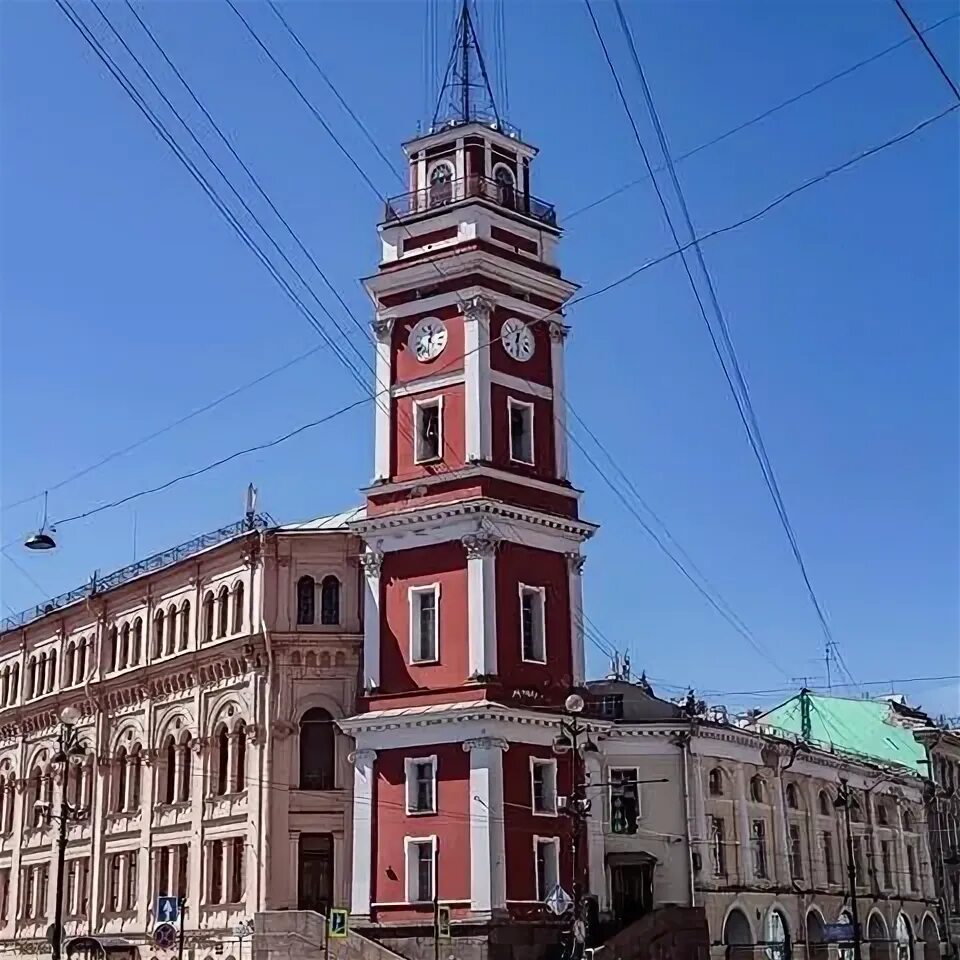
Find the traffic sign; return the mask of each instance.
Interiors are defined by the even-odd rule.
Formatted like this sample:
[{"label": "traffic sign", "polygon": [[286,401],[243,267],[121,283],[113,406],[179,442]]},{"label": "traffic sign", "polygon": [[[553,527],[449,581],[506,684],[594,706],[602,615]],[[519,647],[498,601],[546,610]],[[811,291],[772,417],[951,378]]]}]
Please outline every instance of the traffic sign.
[{"label": "traffic sign", "polygon": [[157,947],[163,949],[167,949],[173,947],[177,940],[177,931],[174,924],[165,922],[157,925],[154,930],[153,935],[154,942]]},{"label": "traffic sign", "polygon": [[551,910],[555,915],[560,916],[567,912],[573,905],[573,901],[569,894],[557,883],[547,896],[544,902],[547,908]]},{"label": "traffic sign", "polygon": [[345,939],[348,935],[348,910],[339,908],[332,908],[329,913],[328,922],[328,935],[330,939]]},{"label": "traffic sign", "polygon": [[179,920],[180,910],[180,901],[178,896],[159,896],[156,901],[155,918],[158,923],[166,923],[170,924],[175,923]]}]

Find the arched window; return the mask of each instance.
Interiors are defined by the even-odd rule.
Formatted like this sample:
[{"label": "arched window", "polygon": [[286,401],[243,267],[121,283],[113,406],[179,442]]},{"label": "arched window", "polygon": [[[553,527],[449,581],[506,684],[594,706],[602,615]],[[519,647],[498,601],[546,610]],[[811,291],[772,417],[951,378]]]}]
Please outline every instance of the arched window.
[{"label": "arched window", "polygon": [[340,623],[340,582],[336,576],[329,575],[321,582],[321,625],[336,625]]},{"label": "arched window", "polygon": [[913,832],[914,828],[913,818],[909,810],[904,809],[902,813],[902,828],[904,832]]},{"label": "arched window", "polygon": [[454,168],[448,161],[440,161],[434,165],[429,174],[429,206],[436,206],[448,203],[453,199]]},{"label": "arched window", "polygon": [[329,790],[335,788],[335,746],[333,718],[328,711],[318,707],[308,710],[302,717],[300,723],[299,755],[300,761],[300,790]]},{"label": "arched window", "polygon": [[790,809],[796,810],[800,809],[800,804],[799,793],[797,787],[794,783],[787,783],[785,790],[785,795],[787,807]]},{"label": "arched window", "polygon": [[859,823],[863,821],[863,815],[861,806],[859,801],[855,796],[851,795],[849,801],[850,820],[853,822]]},{"label": "arched window", "polygon": [[229,739],[226,727],[221,725],[216,741],[216,752],[217,776],[215,790],[215,795],[222,796],[227,793],[229,780]]},{"label": "arched window", "polygon": [[118,631],[116,625],[112,625],[108,632],[106,669],[113,671],[118,670],[119,656]]},{"label": "arched window", "polygon": [[221,638],[226,636],[228,631],[229,597],[229,593],[228,589],[225,585],[220,587],[217,598],[217,638]]},{"label": "arched window", "polygon": [[127,781],[128,768],[127,761],[127,750],[121,746],[116,753],[114,761],[114,771],[115,781],[113,810],[120,813],[126,809]]},{"label": "arched window", "polygon": [[75,807],[81,806],[82,802],[82,783],[83,763],[71,763],[67,765],[65,773],[65,792],[66,798],[69,804]]},{"label": "arched window", "polygon": [[130,644],[130,625],[126,623],[121,627],[119,649],[116,668],[119,670],[125,668],[129,662]]},{"label": "arched window", "polygon": [[2,826],[4,834],[10,834],[13,830],[13,822],[15,799],[16,794],[14,777],[12,773],[4,782],[4,791],[6,799],[4,810],[4,815]]},{"label": "arched window", "polygon": [[141,748],[138,743],[132,748],[128,758],[129,774],[129,795],[130,799],[126,809],[134,811],[139,810],[141,798]]},{"label": "arched window", "polygon": [[35,696],[37,672],[37,662],[35,657],[31,657],[28,664],[27,675],[27,687],[30,699]]},{"label": "arched window", "polygon": [[734,908],[727,915],[723,928],[723,943],[729,946],[748,946],[753,944],[753,937],[748,920],[743,911],[738,908]]},{"label": "arched window", "polygon": [[165,741],[164,750],[164,760],[165,764],[164,777],[164,787],[163,802],[171,804],[177,800],[176,787],[176,744],[173,736],[169,735]]},{"label": "arched window", "polygon": [[235,585],[233,591],[233,615],[232,632],[237,633],[241,632],[243,628],[244,616],[244,585],[242,581],[238,581]]},{"label": "arched window", "polygon": [[11,672],[10,695],[9,703],[13,704],[17,702],[19,691],[19,676],[20,670],[19,663],[14,663]]},{"label": "arched window", "polygon": [[829,948],[825,941],[825,930],[822,916],[815,908],[811,908],[806,914],[806,927],[807,953],[810,960],[825,960],[829,955]]},{"label": "arched window", "polygon": [[767,914],[764,937],[766,944],[765,952],[768,960],[788,960],[790,953],[789,930],[786,919],[782,912],[776,909],[771,909]]},{"label": "arched window", "polygon": [[57,662],[57,656],[56,651],[52,650],[47,654],[46,685],[46,692],[52,692],[54,688],[56,680]]},{"label": "arched window", "polygon": [[202,606],[202,623],[201,642],[207,642],[213,639],[214,623],[214,611],[215,601],[213,591],[207,591],[204,596]]},{"label": "arched window", "polygon": [[165,612],[161,609],[156,612],[154,619],[154,625],[152,651],[152,658],[160,658],[164,653],[164,639],[165,617]]},{"label": "arched window", "polygon": [[75,668],[72,681],[76,684],[80,684],[86,679],[87,665],[87,650],[92,647],[93,641],[92,637],[85,637],[80,640],[77,650],[77,655]]},{"label": "arched window", "polygon": [[181,780],[179,786],[179,792],[178,796],[180,801],[188,801],[192,793],[192,736],[188,733],[183,736],[182,745],[183,754],[182,759]]},{"label": "arched window", "polygon": [[714,768],[709,771],[708,778],[708,787],[710,796],[723,796],[724,792],[723,785],[723,776],[722,771],[718,768]]},{"label": "arched window", "polygon": [[867,929],[867,940],[885,942],[888,940],[888,935],[886,925],[882,916],[878,911],[873,911],[868,918]]},{"label": "arched window", "polygon": [[[76,652],[76,644],[71,640],[66,644],[63,669],[63,685],[68,686],[74,683]],[[4,684],[6,680],[6,676],[4,673]]]},{"label": "arched window", "polygon": [[513,171],[506,164],[500,163],[493,168],[493,176],[496,187],[496,199],[499,204],[511,209],[515,208],[516,192],[516,183]]},{"label": "arched window", "polygon": [[751,800],[757,803],[761,803],[765,802],[765,784],[763,780],[759,775],[755,775],[750,782],[750,794]]},{"label": "arched window", "polygon": [[26,811],[33,829],[38,829],[43,821],[43,811],[38,804],[43,798],[43,773],[38,764],[33,769],[28,779],[28,786],[26,794]]},{"label": "arched window", "polygon": [[908,919],[904,913],[900,912],[897,917],[895,931],[895,937],[897,944],[897,956],[898,960],[912,960],[913,934],[912,928]]},{"label": "arched window", "polygon": [[315,582],[312,576],[304,575],[297,581],[297,625],[312,625],[315,621]]},{"label": "arched window", "polygon": [[6,706],[10,701],[9,694],[10,668],[5,666],[0,673],[0,705]]},{"label": "arched window", "polygon": [[180,651],[186,650],[189,644],[190,628],[190,620],[191,606],[188,599],[181,605],[180,612],[180,625],[179,648]]},{"label": "arched window", "polygon": [[937,924],[934,919],[930,914],[926,914],[922,921],[921,934],[924,942],[923,951],[924,960],[936,960],[940,955],[940,946],[941,938]]},{"label": "arched window", "polygon": [[138,616],[133,623],[133,636],[130,665],[135,665],[140,663],[142,651],[143,629],[143,620]]},{"label": "arched window", "polygon": [[175,604],[171,604],[168,609],[166,617],[166,634],[164,647],[164,651],[168,656],[174,653],[177,641],[178,611]]},{"label": "arched window", "polygon": [[820,790],[818,794],[818,811],[821,816],[831,816],[831,802],[826,790]]},{"label": "arched window", "polygon": [[241,720],[238,724],[234,735],[237,737],[236,744],[236,768],[235,791],[238,792],[243,791],[246,787],[246,724]]},{"label": "arched window", "polygon": [[886,804],[882,801],[877,804],[876,810],[877,822],[879,826],[889,826],[889,816]]}]

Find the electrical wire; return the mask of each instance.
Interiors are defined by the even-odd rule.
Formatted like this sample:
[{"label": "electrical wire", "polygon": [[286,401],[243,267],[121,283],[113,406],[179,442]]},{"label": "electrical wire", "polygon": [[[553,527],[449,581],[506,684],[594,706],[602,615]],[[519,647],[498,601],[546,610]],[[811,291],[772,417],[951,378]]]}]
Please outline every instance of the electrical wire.
[{"label": "electrical wire", "polygon": [[10,563],[28,582],[34,586],[44,600],[50,595],[31,573],[24,568],[14,557],[7,552],[7,547],[0,548],[0,555]]},{"label": "electrical wire", "polygon": [[894,0],[896,5],[930,58],[952,91],[956,99],[960,102],[960,90],[948,73],[908,11],[900,0]]}]

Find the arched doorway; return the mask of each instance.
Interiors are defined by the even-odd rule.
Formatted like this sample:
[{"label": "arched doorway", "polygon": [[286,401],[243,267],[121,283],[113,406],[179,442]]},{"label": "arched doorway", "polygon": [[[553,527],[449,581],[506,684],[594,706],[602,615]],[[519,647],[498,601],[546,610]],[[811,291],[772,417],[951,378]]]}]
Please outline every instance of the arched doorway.
[{"label": "arched doorway", "polygon": [[767,960],[789,960],[791,953],[789,929],[785,915],[778,908],[771,908],[767,914],[764,926],[764,933],[765,953]]},{"label": "arched doorway", "polygon": [[824,936],[824,925],[822,916],[816,908],[811,908],[806,915],[806,929],[807,955],[810,960],[826,960],[829,954],[829,948]]},{"label": "arched doorway", "polygon": [[753,934],[748,920],[744,912],[740,909],[735,907],[728,914],[723,925],[723,941],[727,948],[727,956],[731,958],[741,957],[746,958],[753,956]]},{"label": "arched doorway", "polygon": [[895,932],[895,938],[897,946],[897,956],[898,960],[912,960],[913,946],[914,937],[910,922],[905,913],[901,912],[897,916]]},{"label": "arched doorway", "polygon": [[891,960],[891,945],[887,925],[880,911],[874,910],[869,915],[866,925],[866,939],[868,943],[870,960]]},{"label": "arched doorway", "polygon": [[934,919],[930,914],[926,914],[922,921],[921,934],[924,942],[923,947],[924,960],[937,960],[940,955],[940,936],[938,927]]}]

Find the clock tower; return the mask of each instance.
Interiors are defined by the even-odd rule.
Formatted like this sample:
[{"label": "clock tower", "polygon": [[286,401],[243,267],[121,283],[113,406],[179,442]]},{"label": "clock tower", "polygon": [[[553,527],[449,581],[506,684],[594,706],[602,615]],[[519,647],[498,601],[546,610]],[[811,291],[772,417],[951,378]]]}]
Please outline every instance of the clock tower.
[{"label": "clock tower", "polygon": [[382,246],[380,268],[364,282],[375,306],[377,388],[374,473],[363,516],[352,525],[365,544],[363,694],[357,714],[339,723],[355,741],[351,912],[354,924],[411,960],[433,960],[433,923],[438,906],[450,911],[454,955],[465,960],[542,960],[565,930],[543,903],[558,883],[569,892],[574,879],[568,821],[557,800],[570,792],[570,761],[550,752],[565,697],[584,681],[580,546],[596,529],[579,517],[579,495],[568,479],[563,360],[568,336],[562,307],[578,288],[563,276],[556,259],[560,231],[553,206],[534,197],[535,150],[498,113],[476,35],[471,3],[464,1],[437,112],[429,131],[405,144],[410,191],[388,201],[379,230]]}]

